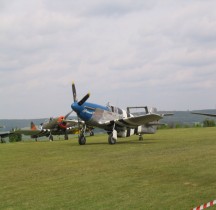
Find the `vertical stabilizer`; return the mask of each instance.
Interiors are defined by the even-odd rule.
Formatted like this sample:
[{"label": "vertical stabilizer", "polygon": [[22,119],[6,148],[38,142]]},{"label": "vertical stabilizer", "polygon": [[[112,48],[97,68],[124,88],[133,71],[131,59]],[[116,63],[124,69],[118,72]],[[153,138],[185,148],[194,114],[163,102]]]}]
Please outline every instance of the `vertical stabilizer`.
[{"label": "vertical stabilizer", "polygon": [[31,130],[37,130],[37,129],[34,123],[32,121],[31,123]]}]

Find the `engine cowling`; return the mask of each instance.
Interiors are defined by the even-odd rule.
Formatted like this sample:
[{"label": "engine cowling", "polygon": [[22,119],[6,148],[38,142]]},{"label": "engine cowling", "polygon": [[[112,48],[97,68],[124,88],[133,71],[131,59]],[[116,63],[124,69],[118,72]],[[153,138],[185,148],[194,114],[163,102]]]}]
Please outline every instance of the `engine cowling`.
[{"label": "engine cowling", "polygon": [[63,120],[65,120],[65,117],[64,116],[60,116],[57,121],[58,125],[60,128],[65,130],[66,128],[67,130],[67,123]]}]

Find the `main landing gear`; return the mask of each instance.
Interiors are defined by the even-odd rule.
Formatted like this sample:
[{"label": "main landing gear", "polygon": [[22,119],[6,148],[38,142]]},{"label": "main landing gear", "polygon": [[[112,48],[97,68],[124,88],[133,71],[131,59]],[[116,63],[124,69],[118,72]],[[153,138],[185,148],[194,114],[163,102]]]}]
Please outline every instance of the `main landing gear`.
[{"label": "main landing gear", "polygon": [[68,135],[69,134],[65,133],[64,138],[64,140],[68,140]]},{"label": "main landing gear", "polygon": [[49,139],[51,141],[53,141],[53,136],[50,132]]},{"label": "main landing gear", "polygon": [[111,133],[110,135],[109,133],[108,139],[108,143],[112,145],[116,143],[116,139],[113,137],[113,133]]},{"label": "main landing gear", "polygon": [[109,134],[108,139],[108,143],[111,145],[116,144],[117,136],[117,131],[115,129],[115,123],[113,124],[113,128],[112,132],[108,132],[108,136]]},{"label": "main landing gear", "polygon": [[143,140],[143,136],[141,134],[137,134],[139,135],[139,141],[142,141]]},{"label": "main landing gear", "polygon": [[82,135],[84,134],[80,135],[78,141],[80,145],[85,145],[86,143],[86,139],[84,135]]},{"label": "main landing gear", "polygon": [[81,130],[80,134],[78,138],[78,143],[81,145],[85,145],[86,144],[86,140],[85,135],[86,126],[85,124]]},{"label": "main landing gear", "polygon": [[90,136],[94,136],[94,131],[92,130],[89,131]]}]

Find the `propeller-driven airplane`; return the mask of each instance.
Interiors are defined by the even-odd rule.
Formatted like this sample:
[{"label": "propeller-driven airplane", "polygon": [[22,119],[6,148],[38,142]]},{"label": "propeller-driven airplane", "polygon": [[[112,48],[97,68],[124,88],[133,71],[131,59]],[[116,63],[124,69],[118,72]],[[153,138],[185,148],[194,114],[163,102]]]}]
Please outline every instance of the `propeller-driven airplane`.
[{"label": "propeller-driven airplane", "polygon": [[90,96],[88,92],[79,102],[77,99],[76,89],[74,83],[72,83],[73,102],[71,105],[72,110],[75,111],[78,117],[79,118],[84,121],[84,125],[79,136],[78,140],[80,145],[84,145],[86,142],[85,134],[85,130],[86,126],[98,127],[104,129],[108,134],[108,144],[115,144],[118,137],[128,137],[135,134],[140,135],[140,139],[142,138],[142,134],[147,133],[155,133],[157,126],[161,124],[157,121],[161,119],[166,115],[171,115],[169,114],[158,114],[151,112],[156,110],[155,108],[151,109],[146,108],[146,113],[142,115],[136,116],[132,115],[129,111],[130,110],[126,111],[117,107],[111,106],[110,105],[104,106],[97,104],[86,102]]},{"label": "propeller-driven airplane", "polygon": [[[5,138],[11,135],[12,134],[14,133],[10,131],[1,131],[0,134],[0,142],[2,143],[6,142],[2,139]],[[4,128],[4,126],[0,126],[0,128]]]},{"label": "propeller-driven airplane", "polygon": [[[31,122],[31,130],[18,130],[15,132],[20,133],[26,135],[31,135],[31,137],[36,139],[40,137],[45,136],[49,137],[49,141],[53,141],[53,135],[64,135],[64,139],[67,140],[68,140],[68,134],[75,134],[79,133],[78,121],[76,120],[69,120],[67,119],[69,115],[70,115],[72,111],[67,114],[68,115],[62,116],[60,116],[55,118],[51,118],[47,120],[43,123],[41,124],[41,128],[39,129],[35,126],[33,122]],[[90,135],[92,135],[94,134],[92,130],[90,131]]]},{"label": "propeller-driven airplane", "polygon": [[5,138],[11,135],[12,133],[8,131],[9,132],[0,132],[0,142],[2,143],[6,142],[2,139]]}]

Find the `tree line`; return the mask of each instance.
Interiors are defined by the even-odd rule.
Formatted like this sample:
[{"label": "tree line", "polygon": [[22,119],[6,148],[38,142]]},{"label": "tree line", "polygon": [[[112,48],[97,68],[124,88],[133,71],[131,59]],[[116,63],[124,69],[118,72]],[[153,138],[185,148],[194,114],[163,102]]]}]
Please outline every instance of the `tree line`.
[{"label": "tree line", "polygon": [[200,122],[195,123],[191,124],[183,123],[169,122],[168,124],[164,124],[159,127],[159,129],[163,129],[178,128],[183,128],[198,127],[215,127],[216,125],[215,121],[214,120],[206,119],[204,121],[200,123]]}]

